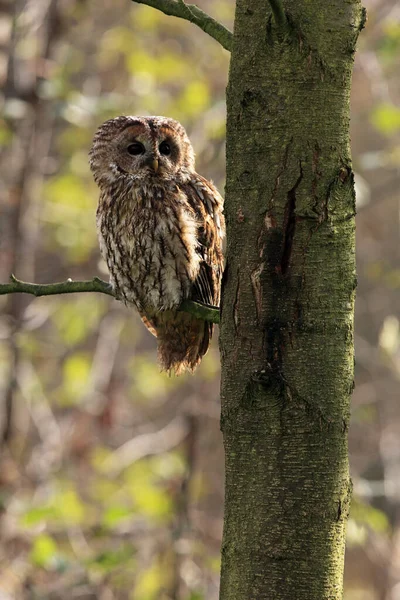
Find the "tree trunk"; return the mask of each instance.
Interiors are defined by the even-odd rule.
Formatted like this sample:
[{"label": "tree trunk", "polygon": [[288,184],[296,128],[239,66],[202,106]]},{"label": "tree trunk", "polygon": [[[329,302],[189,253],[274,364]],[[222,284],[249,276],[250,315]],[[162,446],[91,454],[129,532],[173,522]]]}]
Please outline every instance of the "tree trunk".
[{"label": "tree trunk", "polygon": [[222,358],[222,426],[226,456],[226,498],[224,535],[222,551],[221,600],[332,600],[341,599],[346,525],[351,493],[348,463],[347,435],[353,379],[353,315],[355,287],[354,236],[355,199],[349,144],[349,95],[356,40],[366,18],[358,0],[286,0],[288,25],[276,25],[266,0],[237,0],[228,96],[226,218],[228,242],[220,341]]}]

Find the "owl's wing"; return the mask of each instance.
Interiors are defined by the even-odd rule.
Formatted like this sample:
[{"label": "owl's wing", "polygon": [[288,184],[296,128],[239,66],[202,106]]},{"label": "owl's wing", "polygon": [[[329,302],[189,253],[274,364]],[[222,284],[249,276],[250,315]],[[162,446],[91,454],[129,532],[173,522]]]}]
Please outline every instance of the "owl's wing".
[{"label": "owl's wing", "polygon": [[213,306],[219,306],[221,282],[223,267],[222,240],[225,233],[225,226],[223,212],[223,199],[213,184],[194,172],[193,178],[183,187],[190,205],[194,211],[199,222],[199,228],[198,232],[199,242],[198,252],[202,259],[199,273],[193,284],[191,299]]}]

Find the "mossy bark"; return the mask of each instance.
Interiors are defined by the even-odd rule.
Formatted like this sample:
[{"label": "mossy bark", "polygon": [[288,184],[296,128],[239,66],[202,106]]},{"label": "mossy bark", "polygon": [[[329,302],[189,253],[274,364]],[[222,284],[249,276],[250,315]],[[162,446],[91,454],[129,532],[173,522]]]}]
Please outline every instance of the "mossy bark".
[{"label": "mossy bark", "polygon": [[237,0],[228,96],[226,213],[228,246],[221,321],[222,387],[222,428],[226,453],[226,495],[224,537],[222,551],[221,600],[337,600],[341,598],[346,524],[351,492],[348,464],[347,435],[353,379],[353,316],[355,287],[354,234],[355,202],[349,143],[349,99],[355,44],[365,18],[359,0],[288,0],[285,5],[288,24],[276,25],[267,0]]}]

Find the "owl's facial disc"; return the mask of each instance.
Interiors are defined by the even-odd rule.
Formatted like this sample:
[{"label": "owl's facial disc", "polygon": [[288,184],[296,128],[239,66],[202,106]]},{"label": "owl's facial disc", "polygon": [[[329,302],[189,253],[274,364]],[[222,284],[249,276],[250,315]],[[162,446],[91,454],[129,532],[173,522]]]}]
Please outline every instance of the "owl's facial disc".
[{"label": "owl's facial disc", "polygon": [[155,183],[159,180],[164,181],[179,179],[187,180],[194,169],[194,152],[184,129],[177,121],[166,117],[156,116],[145,117],[125,116],[120,116],[105,122],[98,130],[95,135],[90,153],[90,165],[95,179],[100,187],[109,185],[122,176],[130,180],[142,181],[148,183]]},{"label": "owl's facial disc", "polygon": [[133,125],[125,128],[120,134],[115,141],[113,162],[121,173],[132,176],[136,179],[154,180],[159,179],[171,179],[177,172],[179,163],[180,151],[172,137],[173,132],[166,127],[161,130],[150,131],[139,125]]}]

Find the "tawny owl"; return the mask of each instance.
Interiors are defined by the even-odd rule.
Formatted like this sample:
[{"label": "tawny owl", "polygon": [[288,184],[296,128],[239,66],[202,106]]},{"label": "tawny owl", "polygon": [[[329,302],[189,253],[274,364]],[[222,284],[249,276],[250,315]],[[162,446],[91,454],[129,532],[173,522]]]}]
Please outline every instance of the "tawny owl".
[{"label": "tawny owl", "polygon": [[101,252],[110,272],[110,280],[117,297],[136,306],[145,325],[158,339],[158,355],[161,368],[178,374],[185,370],[193,371],[209,348],[213,325],[178,309],[183,300],[189,299],[215,306],[219,305],[223,261],[221,245],[224,234],[223,201],[215,186],[195,172],[193,149],[183,126],[173,119],[160,116],[149,117],[121,116],[103,123],[95,135],[90,153],[90,167],[101,192],[97,212],[97,227]]}]

